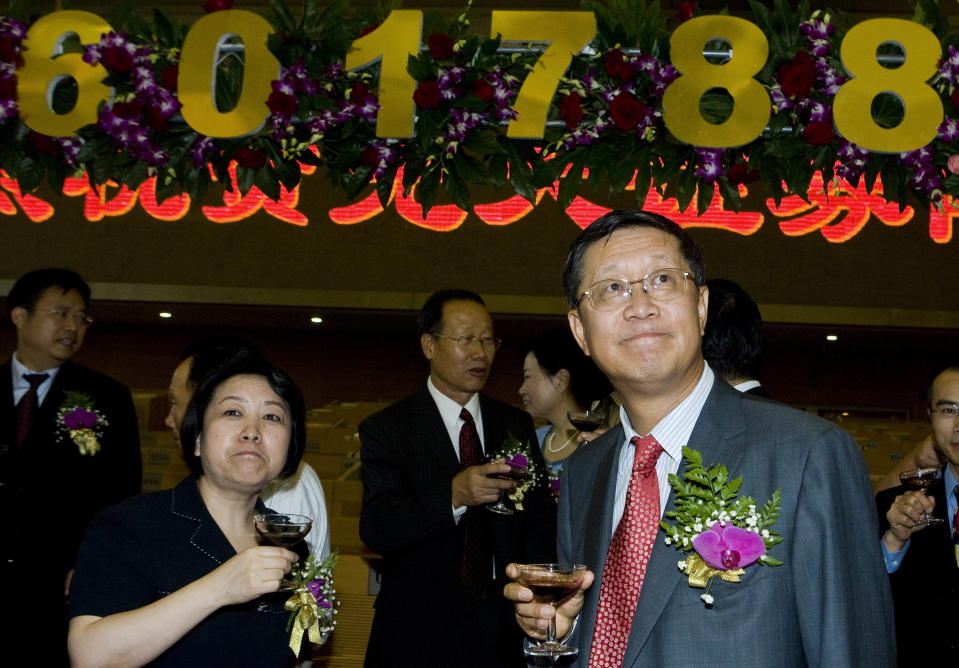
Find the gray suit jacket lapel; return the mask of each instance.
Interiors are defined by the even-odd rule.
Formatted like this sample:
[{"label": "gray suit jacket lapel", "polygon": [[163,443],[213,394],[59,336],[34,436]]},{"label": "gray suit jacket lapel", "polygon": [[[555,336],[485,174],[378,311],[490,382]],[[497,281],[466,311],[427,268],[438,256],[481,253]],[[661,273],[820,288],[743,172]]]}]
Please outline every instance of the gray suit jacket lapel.
[{"label": "gray suit jacket lapel", "polygon": [[[692,433],[688,445],[702,453],[705,466],[717,463],[725,465],[732,477],[744,453],[743,442],[745,423],[741,407],[739,393],[717,377]],[[674,546],[667,546],[664,541],[665,534],[660,530],[653,548],[623,663],[624,667],[635,664],[657,621],[666,607],[677,586],[689,589],[684,576],[676,566],[682,555]],[[665,511],[671,511],[675,504],[671,494]],[[700,592],[695,589],[682,594],[697,597]],[[682,475],[685,470],[685,462],[680,464],[677,474]]]}]

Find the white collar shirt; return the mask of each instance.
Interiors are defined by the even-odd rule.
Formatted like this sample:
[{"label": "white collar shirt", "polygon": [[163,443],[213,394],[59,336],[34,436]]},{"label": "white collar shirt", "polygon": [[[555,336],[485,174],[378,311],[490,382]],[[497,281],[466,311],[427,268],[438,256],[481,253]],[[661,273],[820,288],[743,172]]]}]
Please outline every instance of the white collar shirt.
[{"label": "white collar shirt", "polygon": [[24,374],[28,374],[43,373],[48,374],[48,378],[43,381],[38,387],[37,391],[38,399],[38,405],[42,405],[61,367],[56,367],[41,371],[35,371],[28,368],[20,361],[16,352],[12,355],[11,364],[11,369],[13,397],[15,407],[30,388],[30,383],[24,378]]},{"label": "white collar shirt", "polygon": [[[659,485],[660,507],[661,516],[665,510],[671,489],[668,478],[670,474],[676,474],[682,461],[682,447],[687,444],[714,382],[714,374],[708,365],[704,364],[704,369],[700,379],[689,395],[655,425],[650,433],[665,450],[657,461],[656,472]],[[624,439],[620,448],[612,522],[609,532],[614,532],[624,513],[626,497],[631,476],[635,449],[631,442],[633,436],[644,437],[635,431],[624,408],[620,407],[620,418],[624,433]]]}]

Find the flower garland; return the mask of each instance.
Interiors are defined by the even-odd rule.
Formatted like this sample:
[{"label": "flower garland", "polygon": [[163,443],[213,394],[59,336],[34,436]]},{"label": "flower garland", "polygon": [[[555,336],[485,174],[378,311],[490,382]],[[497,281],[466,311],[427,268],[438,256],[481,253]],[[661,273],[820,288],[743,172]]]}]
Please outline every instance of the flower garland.
[{"label": "flower garland", "polygon": [[[298,20],[280,0],[272,0],[270,20],[275,29],[267,45],[282,67],[266,102],[270,116],[262,129],[249,137],[224,139],[201,136],[182,121],[176,89],[180,52],[187,30],[155,10],[152,22],[128,15],[95,44],[70,47],[106,70],[113,97],[101,105],[97,120],[71,137],[51,137],[29,130],[18,113],[17,81],[28,24],[11,16],[0,17],[0,166],[26,193],[45,182],[59,190],[67,177],[85,171],[93,183],[117,182],[135,188],[156,175],[158,201],[185,192],[197,199],[216,183],[230,187],[229,166],[237,164],[236,183],[243,194],[255,185],[273,200],[299,183],[302,165],[323,166],[334,185],[353,199],[372,186],[385,204],[403,167],[402,187],[428,211],[439,193],[465,210],[471,209],[471,189],[508,186],[532,202],[538,190],[559,181],[558,203],[565,208],[584,185],[618,195],[633,181],[671,191],[683,210],[693,201],[702,213],[718,188],[728,207],[739,209],[742,186],[759,180],[777,203],[792,193],[804,197],[817,171],[826,183],[839,179],[873,190],[881,179],[883,197],[904,206],[909,199],[940,205],[959,193],[959,35],[950,33],[935,1],[918,0],[913,19],[937,35],[944,51],[931,84],[944,102],[945,116],[931,144],[899,155],[870,152],[834,134],[833,99],[848,78],[837,55],[846,29],[827,11],[810,11],[809,4],[775,0],[771,8],[752,1],[753,21],[769,39],[769,58],[756,77],[770,96],[773,110],[765,133],[735,150],[698,147],[676,141],[663,122],[663,92],[680,74],[668,59],[668,28],[700,14],[694,2],[683,2],[670,21],[648,0],[584,1],[597,17],[598,34],[588,48],[575,56],[557,88],[544,140],[507,138],[505,124],[517,115],[512,103],[538,56],[532,51],[505,53],[498,39],[469,33],[469,8],[446,26],[433,22],[423,49],[409,60],[408,71],[415,81],[415,134],[405,141],[375,137],[379,76],[375,69],[345,70],[345,56],[353,40],[375,28],[384,16],[351,10],[346,0],[335,0],[325,8],[307,0]],[[239,96],[236,67],[227,60],[218,66],[217,105],[227,109]],[[721,121],[734,106],[728,95],[708,91],[699,104],[706,117]],[[70,85],[59,85],[52,96],[54,109],[70,109]],[[878,105],[879,124],[894,128],[902,111]],[[208,0],[203,7],[209,12],[232,8],[232,0]],[[636,186],[640,204],[648,189]]]}]

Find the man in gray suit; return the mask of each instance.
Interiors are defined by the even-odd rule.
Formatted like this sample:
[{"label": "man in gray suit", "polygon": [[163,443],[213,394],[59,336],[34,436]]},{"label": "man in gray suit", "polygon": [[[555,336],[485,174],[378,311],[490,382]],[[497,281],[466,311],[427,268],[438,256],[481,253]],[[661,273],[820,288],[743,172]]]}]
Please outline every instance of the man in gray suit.
[{"label": "man in gray suit", "polygon": [[[590,569],[577,592],[555,608],[533,601],[532,592],[516,583],[506,585],[505,595],[516,602],[516,618],[529,637],[543,639],[547,618],[555,616],[557,636],[580,649],[574,666],[892,666],[895,658],[891,602],[877,540],[877,524],[868,477],[854,441],[834,425],[796,410],[735,391],[704,364],[700,343],[707,312],[708,290],[704,284],[701,252],[688,234],[671,220],[642,211],[615,211],[593,222],[572,245],[563,272],[571,329],[585,352],[593,357],[622,397],[621,424],[573,455],[562,480],[557,535],[559,560],[586,564]],[[730,478],[743,477],[739,494],[763,502],[781,489],[781,513],[774,527],[783,539],[768,555],[785,563],[776,567],[756,563],[747,566],[738,583],[713,578],[707,606],[676,564],[684,556],[656,525],[663,513],[676,508],[667,475],[683,473],[682,446],[701,451],[704,463],[726,465]],[[506,572],[513,578],[519,573],[513,564]]]}]

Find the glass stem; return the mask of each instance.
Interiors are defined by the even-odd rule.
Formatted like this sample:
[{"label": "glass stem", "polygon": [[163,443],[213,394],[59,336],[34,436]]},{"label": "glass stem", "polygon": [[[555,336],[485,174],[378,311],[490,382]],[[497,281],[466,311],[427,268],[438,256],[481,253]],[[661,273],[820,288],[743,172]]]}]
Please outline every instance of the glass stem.
[{"label": "glass stem", "polygon": [[546,643],[551,646],[555,644],[555,605],[551,604],[554,609],[554,615],[548,619]]}]

